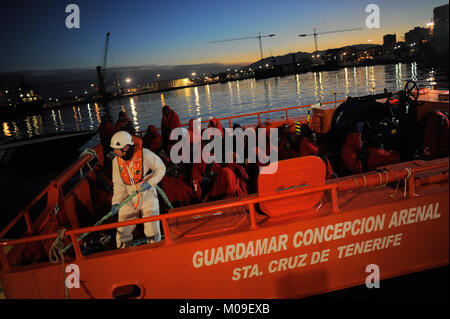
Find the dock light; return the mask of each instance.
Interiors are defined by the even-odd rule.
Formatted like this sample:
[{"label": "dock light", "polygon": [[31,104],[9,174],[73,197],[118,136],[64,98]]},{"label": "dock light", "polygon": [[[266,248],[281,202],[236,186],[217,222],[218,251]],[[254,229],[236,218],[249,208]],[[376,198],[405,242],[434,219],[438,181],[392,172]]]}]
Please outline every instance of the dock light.
[{"label": "dock light", "polygon": [[87,94],[87,91],[83,92],[86,94]]},{"label": "dock light", "polygon": [[158,79],[160,76],[160,74],[155,75],[157,76]]}]

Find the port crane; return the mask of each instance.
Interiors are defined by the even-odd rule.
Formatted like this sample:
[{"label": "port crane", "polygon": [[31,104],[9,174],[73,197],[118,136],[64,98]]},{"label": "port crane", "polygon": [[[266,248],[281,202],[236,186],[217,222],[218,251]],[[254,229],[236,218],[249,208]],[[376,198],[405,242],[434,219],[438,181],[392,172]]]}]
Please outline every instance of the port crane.
[{"label": "port crane", "polygon": [[249,39],[254,39],[254,38],[258,39],[259,43],[260,52],[261,60],[261,68],[263,68],[263,59],[262,40],[260,39],[267,37],[272,37],[276,35],[275,34],[263,35],[261,35],[259,31],[258,36],[245,37],[239,38],[233,38],[229,39],[221,40],[210,41],[210,43],[215,43],[222,42],[233,41]]},{"label": "port crane", "polygon": [[[112,33],[108,32],[106,34],[105,46],[104,49],[103,60],[102,71],[103,79],[106,79],[107,58],[108,54],[109,44],[109,38],[111,34]],[[114,72],[114,83],[116,87],[118,95],[119,93],[120,95],[120,84],[119,84],[116,72]],[[106,87],[105,89],[105,94],[106,92]]]},{"label": "port crane", "polygon": [[333,33],[344,32],[360,30],[363,28],[358,28],[348,29],[338,30],[322,32],[317,33],[316,30],[316,28],[313,28],[313,33],[309,34],[299,34],[299,37],[314,36],[315,50],[314,54],[315,54],[318,52],[317,37],[319,35]]},{"label": "port crane", "polygon": [[103,74],[104,74],[106,70],[107,60],[107,55],[108,51],[109,41],[110,32],[107,32],[106,37],[105,47],[103,61]]}]

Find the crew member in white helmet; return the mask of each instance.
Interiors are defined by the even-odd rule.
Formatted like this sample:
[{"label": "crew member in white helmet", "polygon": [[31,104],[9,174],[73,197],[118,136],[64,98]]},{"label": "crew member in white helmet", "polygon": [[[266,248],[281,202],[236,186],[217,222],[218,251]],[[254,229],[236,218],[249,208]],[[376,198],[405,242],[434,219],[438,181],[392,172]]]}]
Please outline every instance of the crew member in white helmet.
[{"label": "crew member in white helmet", "polygon": [[[161,159],[155,154],[147,149],[142,147],[142,140],[124,131],[119,131],[112,136],[110,145],[116,155],[112,161],[114,193],[112,199],[112,213],[118,213],[118,222],[138,218],[140,213],[145,217],[159,215],[159,204],[156,190],[154,187],[165,176],[166,168]],[[118,248],[123,248],[129,246],[133,238],[133,232],[136,226],[117,227],[117,233],[116,240]],[[149,243],[161,241],[160,221],[144,223],[144,232]],[[138,194],[119,209],[119,204],[136,190],[141,190]]]}]

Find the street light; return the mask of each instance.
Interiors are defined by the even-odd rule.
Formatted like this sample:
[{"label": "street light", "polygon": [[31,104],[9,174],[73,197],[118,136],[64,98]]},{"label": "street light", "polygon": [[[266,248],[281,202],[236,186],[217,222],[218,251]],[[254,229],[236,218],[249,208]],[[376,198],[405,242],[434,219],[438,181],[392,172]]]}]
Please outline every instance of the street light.
[{"label": "street light", "polygon": [[128,83],[132,81],[131,80],[130,78],[126,78],[126,80],[124,80]]}]

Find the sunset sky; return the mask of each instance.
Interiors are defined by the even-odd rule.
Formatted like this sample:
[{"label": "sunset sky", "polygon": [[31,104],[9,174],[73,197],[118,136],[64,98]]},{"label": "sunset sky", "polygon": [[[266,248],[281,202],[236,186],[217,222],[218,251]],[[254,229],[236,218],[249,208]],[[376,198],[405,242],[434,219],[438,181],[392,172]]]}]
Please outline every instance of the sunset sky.
[{"label": "sunset sky", "polygon": [[[312,33],[314,27],[320,32],[353,28],[363,28],[363,30],[323,35],[318,38],[319,50],[369,42],[382,44],[382,35],[389,33],[397,33],[397,41],[403,40],[404,33],[416,26],[424,27],[433,18],[433,8],[448,3],[444,0],[396,0],[358,1],[354,0],[274,1],[260,0],[196,1],[160,1],[146,0],[124,1],[76,0],[72,2],[44,0],[40,1],[14,1],[8,4],[2,1],[0,12],[0,37],[1,41],[0,60],[0,72],[86,68],[101,66],[106,33],[111,32],[108,66],[113,67],[151,65],[168,65],[214,63],[235,63],[256,62],[260,56],[257,38],[253,39],[213,44],[209,41],[254,36],[275,33],[275,37],[263,39],[264,56],[269,55],[269,49],[274,56],[298,51],[311,52],[315,49],[313,37],[298,38],[299,33]],[[366,16],[365,8],[370,2],[380,6],[380,29],[368,29],[365,24]],[[69,13],[64,12],[69,3],[76,3],[80,9],[80,29],[66,29],[65,21]]]}]

